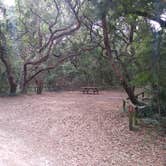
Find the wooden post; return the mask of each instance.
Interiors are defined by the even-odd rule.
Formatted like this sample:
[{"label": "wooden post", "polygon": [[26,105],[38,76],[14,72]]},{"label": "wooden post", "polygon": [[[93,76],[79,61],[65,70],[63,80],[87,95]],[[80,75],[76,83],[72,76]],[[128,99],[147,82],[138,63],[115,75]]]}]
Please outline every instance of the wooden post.
[{"label": "wooden post", "polygon": [[133,111],[133,125],[134,127],[137,123],[136,117],[136,113],[137,112]]},{"label": "wooden post", "polygon": [[134,118],[133,116],[134,120],[134,125],[138,125],[137,117],[137,113],[138,109],[137,106],[134,110]]},{"label": "wooden post", "polygon": [[126,112],[126,102],[127,101],[123,100],[123,112]]},{"label": "wooden post", "polygon": [[130,105],[129,105],[128,109],[129,115],[129,129],[131,132],[134,128],[133,127],[133,123],[134,111],[134,107]]}]

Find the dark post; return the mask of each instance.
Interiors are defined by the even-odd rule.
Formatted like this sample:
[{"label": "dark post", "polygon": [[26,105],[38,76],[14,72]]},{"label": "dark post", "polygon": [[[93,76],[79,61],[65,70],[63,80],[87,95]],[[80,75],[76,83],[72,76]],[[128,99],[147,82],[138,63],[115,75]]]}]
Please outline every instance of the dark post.
[{"label": "dark post", "polygon": [[128,109],[129,115],[129,130],[132,131],[133,129],[133,122],[134,110],[133,106],[129,105]]},{"label": "dark post", "polygon": [[123,112],[126,112],[126,102],[127,101],[123,100]]}]

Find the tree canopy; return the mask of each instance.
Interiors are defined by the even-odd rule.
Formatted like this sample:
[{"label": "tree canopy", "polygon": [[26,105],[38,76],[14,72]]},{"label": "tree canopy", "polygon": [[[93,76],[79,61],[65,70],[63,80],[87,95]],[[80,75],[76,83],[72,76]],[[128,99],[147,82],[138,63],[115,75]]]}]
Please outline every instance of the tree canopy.
[{"label": "tree canopy", "polygon": [[159,105],[165,111],[166,87],[166,80],[165,69],[166,59],[165,55],[166,51],[165,47],[166,35],[166,16],[165,12],[166,8],[166,2],[163,0],[135,0],[137,1],[129,0],[58,0],[32,0],[16,0],[15,6],[7,7],[0,1],[0,13],[1,11],[0,21],[0,91],[14,94],[18,91],[26,93],[29,87],[38,79],[42,79],[47,85],[50,88],[56,89],[59,81],[61,85],[77,87],[84,85],[115,86],[122,86],[128,95],[133,104],[143,105],[138,100],[135,93],[136,88],[148,89],[153,99],[155,107]]}]

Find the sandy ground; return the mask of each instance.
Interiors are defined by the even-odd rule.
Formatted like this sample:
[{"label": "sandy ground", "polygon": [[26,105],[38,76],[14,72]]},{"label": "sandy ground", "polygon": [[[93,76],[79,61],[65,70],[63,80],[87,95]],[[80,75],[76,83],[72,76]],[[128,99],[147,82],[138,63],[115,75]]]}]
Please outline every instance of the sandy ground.
[{"label": "sandy ground", "polygon": [[132,132],[128,130],[128,119],[121,111],[122,99],[124,95],[123,93],[115,91],[109,92],[102,92],[98,95],[90,95],[82,94],[79,92],[59,92],[45,93],[42,95],[25,95],[14,97],[8,97],[0,98],[0,166],[113,166],[166,166],[166,152],[163,147],[165,146],[166,139],[148,131],[143,129],[136,132]]}]

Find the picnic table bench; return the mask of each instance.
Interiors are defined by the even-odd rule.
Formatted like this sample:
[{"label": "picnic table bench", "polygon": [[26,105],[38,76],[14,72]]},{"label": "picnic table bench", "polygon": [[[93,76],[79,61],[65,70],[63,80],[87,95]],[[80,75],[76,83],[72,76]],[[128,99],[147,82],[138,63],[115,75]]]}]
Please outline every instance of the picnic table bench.
[{"label": "picnic table bench", "polygon": [[98,94],[99,92],[99,91],[98,87],[92,86],[88,86],[86,87],[82,87],[82,93],[85,94],[85,93],[88,94]]}]

